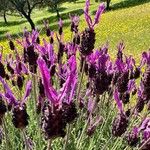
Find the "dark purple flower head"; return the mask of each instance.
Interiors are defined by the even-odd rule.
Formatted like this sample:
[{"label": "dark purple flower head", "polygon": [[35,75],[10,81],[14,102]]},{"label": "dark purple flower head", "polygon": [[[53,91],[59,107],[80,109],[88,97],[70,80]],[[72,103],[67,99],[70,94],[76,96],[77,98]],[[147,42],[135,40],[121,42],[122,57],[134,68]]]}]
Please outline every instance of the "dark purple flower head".
[{"label": "dark purple flower head", "polygon": [[138,144],[139,140],[139,132],[137,127],[134,127],[132,131],[128,134],[126,139],[128,143],[130,146],[134,146],[134,147]]},{"label": "dark purple flower head", "polygon": [[143,97],[143,93],[142,84],[141,85],[137,92],[138,97],[136,106],[136,110],[139,114],[144,108],[145,102]]},{"label": "dark purple flower head", "polygon": [[16,48],[13,41],[12,40],[11,36],[8,32],[7,37],[9,41],[9,45],[11,50],[16,50]]}]

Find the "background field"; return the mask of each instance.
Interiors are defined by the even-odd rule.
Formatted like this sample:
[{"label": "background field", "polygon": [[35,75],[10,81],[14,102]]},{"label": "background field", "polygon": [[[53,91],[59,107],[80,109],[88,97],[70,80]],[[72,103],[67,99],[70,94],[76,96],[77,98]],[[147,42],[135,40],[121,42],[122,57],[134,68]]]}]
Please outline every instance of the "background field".
[{"label": "background field", "polygon": [[[111,53],[115,52],[116,44],[121,40],[125,41],[126,47],[126,52],[129,54],[137,55],[137,58],[139,58],[141,54],[140,53],[141,51],[148,50],[150,41],[150,0],[112,0],[111,7],[112,8],[109,12],[105,12],[105,13],[102,17],[101,22],[96,28],[97,37],[96,47],[101,45],[108,41],[110,45],[110,51]],[[10,32],[14,37],[18,37],[22,31],[25,26],[30,29],[29,25],[24,18],[22,18],[19,16],[14,16],[8,15],[8,25],[4,25],[2,16],[0,19],[0,45],[3,45],[7,51],[7,45],[5,36],[7,32]],[[60,10],[61,16],[64,21],[65,30],[69,31],[65,33],[66,40],[70,38],[70,27],[69,26],[70,22],[69,18],[69,14],[77,14],[81,16],[80,29],[84,29],[86,25],[84,18],[83,11],[84,4],[85,0],[79,0],[75,3],[65,3],[61,6]],[[57,22],[56,13],[49,10],[47,8],[43,9],[38,9],[33,12],[32,17],[37,27],[42,33],[44,32],[43,27],[43,20],[48,19],[50,23],[51,29],[57,30]],[[100,4],[95,2],[95,0],[91,0],[91,15],[93,16],[97,7]]]}]

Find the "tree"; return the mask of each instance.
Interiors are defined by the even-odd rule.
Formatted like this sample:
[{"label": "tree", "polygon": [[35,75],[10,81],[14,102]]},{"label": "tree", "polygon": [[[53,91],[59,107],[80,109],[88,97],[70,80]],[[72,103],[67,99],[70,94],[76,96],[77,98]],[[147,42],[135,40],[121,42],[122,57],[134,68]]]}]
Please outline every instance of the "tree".
[{"label": "tree", "polygon": [[30,24],[31,28],[31,29],[35,29],[35,25],[31,17],[31,14],[34,8],[39,5],[43,3],[44,0],[9,0],[9,1],[13,6],[19,13],[20,14],[24,16]]},{"label": "tree", "polygon": [[9,1],[7,0],[0,0],[0,5],[1,3],[0,8],[0,12],[2,15],[4,19],[4,22],[7,24],[8,23],[6,15],[7,11],[11,8],[10,5]]},{"label": "tree", "polygon": [[60,18],[59,7],[62,3],[67,2],[76,2],[76,0],[46,0],[43,2],[51,8],[55,10],[57,14],[57,18],[59,19]]},{"label": "tree", "polygon": [[106,9],[109,10],[110,10],[110,4],[111,0],[106,0]]}]

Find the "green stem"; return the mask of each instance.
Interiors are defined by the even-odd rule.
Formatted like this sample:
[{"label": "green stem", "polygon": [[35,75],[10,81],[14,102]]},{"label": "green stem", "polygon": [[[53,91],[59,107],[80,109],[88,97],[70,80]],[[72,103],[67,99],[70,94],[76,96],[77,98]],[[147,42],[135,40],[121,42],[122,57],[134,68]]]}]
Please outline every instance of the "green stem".
[{"label": "green stem", "polygon": [[37,90],[37,85],[36,80],[37,82],[36,77],[35,75],[32,75],[33,83],[33,92],[34,106],[35,116],[34,116],[37,121],[38,132],[37,133],[38,141],[36,145],[37,148],[38,146],[41,150],[41,140],[42,142],[41,135],[41,129],[40,124],[41,120],[39,119],[41,119],[41,115],[39,113],[39,116],[36,112],[37,97],[37,92],[36,88]]},{"label": "green stem", "polygon": [[117,148],[118,144],[119,143],[120,143],[119,139],[120,140],[118,137],[114,144],[112,148],[111,149],[111,150],[115,150]]},{"label": "green stem", "polygon": [[71,130],[71,125],[69,124],[67,128],[67,133],[65,139],[65,143],[63,147],[63,150],[66,150],[69,139]]},{"label": "green stem", "polygon": [[52,141],[53,140],[49,139],[47,145],[47,150],[52,150],[52,145],[51,147]]},{"label": "green stem", "polygon": [[112,140],[113,137],[111,136],[104,146],[101,150],[106,150],[106,148],[111,140]]},{"label": "green stem", "polygon": [[148,140],[142,144],[142,146],[137,150],[142,150],[146,144],[148,144],[150,142],[150,138],[148,138]]},{"label": "green stem", "polygon": [[33,92],[35,105],[35,110],[36,112],[36,107],[37,97],[37,93],[36,88],[37,90],[36,83],[36,76],[35,75],[31,76],[33,77]]},{"label": "green stem", "polygon": [[2,121],[2,123],[4,131],[6,143],[5,146],[6,146],[6,150],[10,150],[11,144],[9,139],[8,132],[6,126],[5,118],[3,118]]},{"label": "green stem", "polygon": [[85,63],[86,61],[86,57],[85,57],[82,68],[81,76],[78,89],[77,94],[77,102],[79,102],[80,96],[81,86],[84,74]]},{"label": "green stem", "polygon": [[81,144],[82,139],[85,131],[87,128],[89,121],[90,117],[88,117],[87,122],[85,124],[80,136],[78,141],[77,144],[77,148],[78,150]]},{"label": "green stem", "polygon": [[22,131],[22,134],[25,145],[25,150],[31,150],[29,148],[27,139],[26,134],[24,129],[20,130]]}]

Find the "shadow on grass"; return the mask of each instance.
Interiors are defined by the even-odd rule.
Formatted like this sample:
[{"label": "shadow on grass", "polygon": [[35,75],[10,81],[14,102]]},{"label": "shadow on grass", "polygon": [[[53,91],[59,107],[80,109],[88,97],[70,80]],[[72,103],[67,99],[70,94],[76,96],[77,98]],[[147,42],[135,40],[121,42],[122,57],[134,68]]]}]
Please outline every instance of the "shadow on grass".
[{"label": "shadow on grass", "polygon": [[[110,10],[106,10],[106,12],[120,9],[132,7],[144,4],[150,2],[150,0],[124,0],[122,1],[117,3],[112,5],[112,7],[110,4]],[[92,15],[95,15],[96,11],[95,9],[92,13]]]},{"label": "shadow on grass", "polygon": [[[16,34],[11,34],[11,37],[15,39],[19,38],[23,36],[23,32],[20,32]],[[7,31],[0,31],[0,41],[5,40],[6,39],[6,35],[3,33],[7,33]],[[58,24],[56,23],[52,25],[50,25],[50,29],[56,32],[58,31]],[[44,24],[43,26],[40,30],[40,35],[44,35],[44,33],[46,37],[46,31],[44,27]],[[70,25],[70,21],[65,21],[67,22],[64,22],[63,26],[64,28],[69,26]]]},{"label": "shadow on grass", "polygon": [[4,31],[0,31],[0,35],[3,34],[7,33],[7,30],[2,30]]},{"label": "shadow on grass", "polygon": [[126,0],[122,1],[111,6],[111,10],[115,10],[120,9],[132,7],[144,4],[145,3],[146,3],[150,2],[150,0]]},{"label": "shadow on grass", "polygon": [[6,33],[9,31],[6,30],[2,30],[4,31],[0,31],[0,41],[4,39],[6,39]]},{"label": "shadow on grass", "polygon": [[[44,31],[44,27],[43,21],[45,20],[49,20],[50,24],[51,31],[52,30],[56,31],[58,29],[58,25],[57,21],[58,21],[57,17],[54,15],[55,16],[51,16],[47,18],[43,18],[43,19],[36,22],[35,23],[38,27],[38,25],[42,25],[43,23],[43,26],[42,33],[46,32]],[[63,25],[65,27],[70,25],[70,21],[65,21],[65,20],[69,19],[69,14],[71,14],[82,15],[83,13],[83,9],[76,9],[78,10],[74,10],[66,13],[62,13],[60,14],[63,21],[64,21]],[[18,25],[23,23],[26,22],[25,19],[24,21],[20,21],[20,22],[15,21],[8,23],[10,26],[14,25]],[[10,35],[14,38],[19,38],[17,37],[22,36],[22,32],[19,33]],[[6,35],[4,33],[0,33],[0,41],[6,39]],[[0,22],[0,26],[9,26],[5,24],[6,23]],[[51,25],[52,24],[54,25]]]},{"label": "shadow on grass", "polygon": [[[58,24],[56,23],[52,25],[50,25],[50,29],[53,31],[58,32]],[[70,21],[67,21],[63,23],[63,28],[65,28],[69,26],[70,26]],[[44,25],[43,28],[41,30],[40,34],[43,34],[41,35],[45,34],[46,37],[46,31]],[[70,30],[70,32],[71,32],[71,31]]]},{"label": "shadow on grass", "polygon": [[77,1],[74,3],[80,4],[85,3],[85,1]]},{"label": "shadow on grass", "polygon": [[[59,12],[62,12],[68,8],[62,7],[60,7],[59,10]],[[50,8],[49,10],[48,8],[48,12],[52,13],[56,13],[56,11],[55,10]]]},{"label": "shadow on grass", "polygon": [[[74,14],[79,15],[79,16],[83,14],[83,9],[76,9],[78,10],[74,10],[66,13],[61,13],[60,15],[63,21],[64,20],[69,19],[69,14]],[[56,16],[52,16],[45,18],[43,18],[43,19],[36,22],[36,24],[43,24],[43,21],[46,20],[47,20],[51,23],[57,22],[58,20],[57,16],[55,15]]]},{"label": "shadow on grass", "polygon": [[1,21],[0,23],[0,27],[11,26],[19,25],[25,23],[26,21],[25,20],[19,21],[10,21],[9,23],[9,19],[7,25],[6,23]]}]

